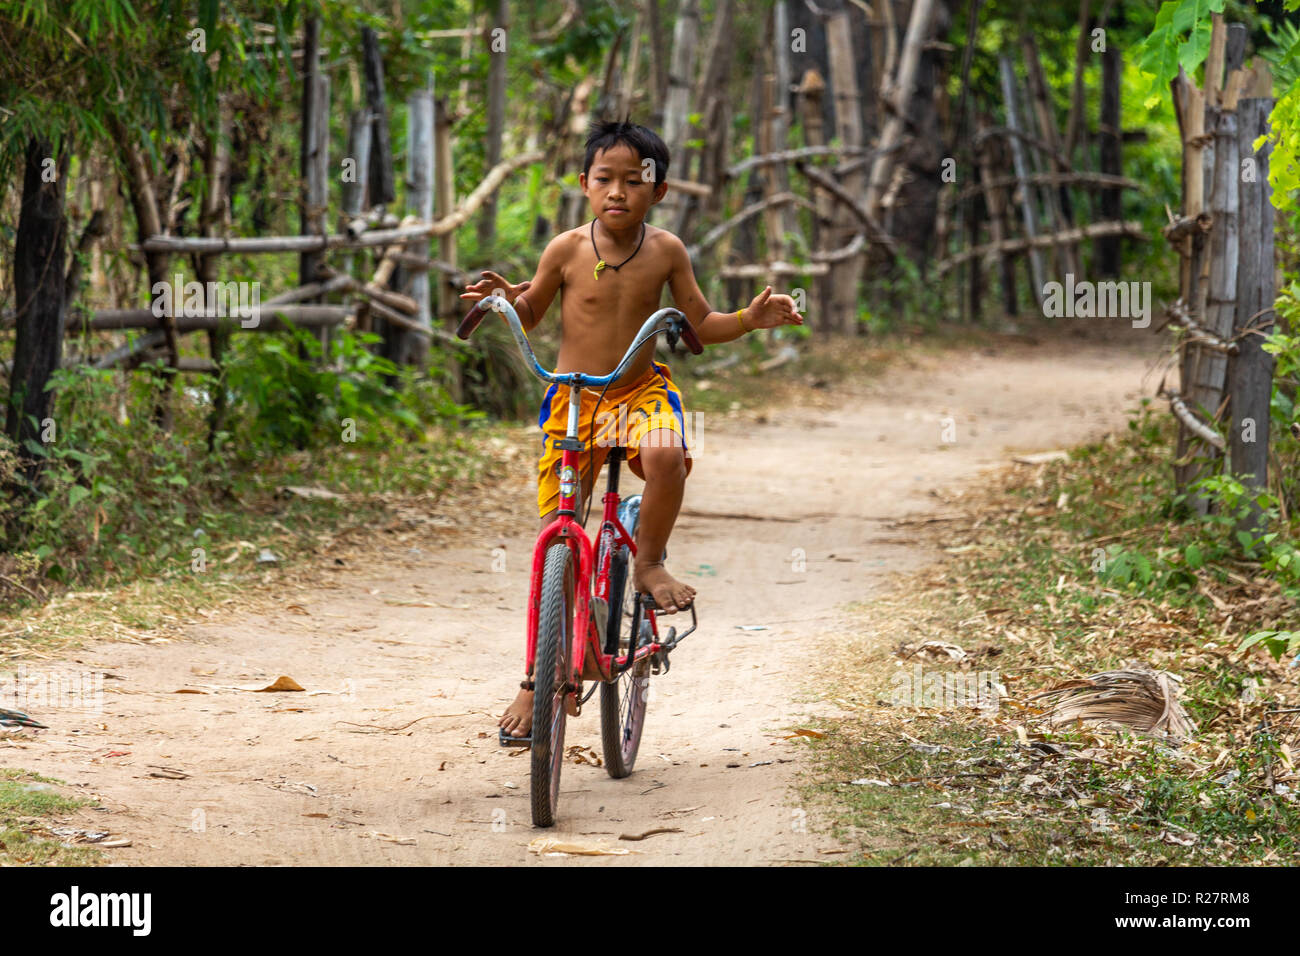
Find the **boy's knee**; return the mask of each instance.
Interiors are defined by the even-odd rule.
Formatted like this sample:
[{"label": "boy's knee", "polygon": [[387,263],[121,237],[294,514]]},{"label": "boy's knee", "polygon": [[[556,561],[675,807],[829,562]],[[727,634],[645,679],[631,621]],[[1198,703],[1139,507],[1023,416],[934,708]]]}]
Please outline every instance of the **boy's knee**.
[{"label": "boy's knee", "polygon": [[639,451],[642,469],[646,480],[659,479],[684,480],[686,476],[686,468],[683,448],[679,446],[661,445],[648,447],[643,445]]}]

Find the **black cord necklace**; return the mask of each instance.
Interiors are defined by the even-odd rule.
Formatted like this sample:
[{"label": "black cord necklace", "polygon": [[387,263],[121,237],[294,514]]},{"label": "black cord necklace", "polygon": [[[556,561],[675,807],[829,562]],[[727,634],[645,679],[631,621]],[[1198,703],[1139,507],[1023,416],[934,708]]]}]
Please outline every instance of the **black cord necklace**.
[{"label": "black cord necklace", "polygon": [[598,280],[601,269],[608,268],[617,271],[638,253],[644,240],[646,228],[643,221],[641,235],[636,248],[633,253],[617,265],[607,263],[600,255],[595,241],[594,230],[597,220],[593,219],[591,227],[591,239],[593,250],[598,260],[593,273],[593,278]]}]

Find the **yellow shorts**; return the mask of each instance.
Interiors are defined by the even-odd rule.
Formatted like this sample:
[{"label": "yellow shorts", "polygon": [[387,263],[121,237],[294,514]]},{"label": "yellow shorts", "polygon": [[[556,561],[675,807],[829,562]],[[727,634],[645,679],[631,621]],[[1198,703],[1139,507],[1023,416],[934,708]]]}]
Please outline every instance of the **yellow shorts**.
[{"label": "yellow shorts", "polygon": [[[691,452],[686,448],[684,415],[680,390],[673,384],[668,366],[655,362],[636,383],[607,390],[597,410],[596,404],[600,389],[583,388],[580,400],[579,437],[590,450],[578,455],[579,474],[586,476],[589,467],[593,479],[598,476],[611,447],[626,447],[628,465],[637,477],[644,478],[639,460],[639,442],[652,430],[667,429],[681,437],[688,475],[692,466]],[[544,432],[542,454],[538,464],[538,495],[539,517],[558,508],[560,467],[563,453],[555,444],[566,436],[569,389],[552,383],[543,400],[538,421]],[[593,448],[592,435],[593,427],[596,435]]]}]

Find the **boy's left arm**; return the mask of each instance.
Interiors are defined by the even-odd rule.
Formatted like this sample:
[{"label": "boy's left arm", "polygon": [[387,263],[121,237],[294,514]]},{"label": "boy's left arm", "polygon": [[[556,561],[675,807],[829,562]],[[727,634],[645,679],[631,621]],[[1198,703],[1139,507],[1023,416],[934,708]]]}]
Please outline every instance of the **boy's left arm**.
[{"label": "boy's left arm", "polygon": [[787,324],[803,325],[803,317],[795,310],[793,297],[782,294],[773,294],[770,286],[753,299],[750,304],[738,312],[721,313],[711,310],[698,286],[685,245],[675,236],[672,251],[672,269],[669,279],[670,290],[677,308],[682,311],[695,329],[703,345],[716,344],[733,340],[754,329],[775,327]]}]

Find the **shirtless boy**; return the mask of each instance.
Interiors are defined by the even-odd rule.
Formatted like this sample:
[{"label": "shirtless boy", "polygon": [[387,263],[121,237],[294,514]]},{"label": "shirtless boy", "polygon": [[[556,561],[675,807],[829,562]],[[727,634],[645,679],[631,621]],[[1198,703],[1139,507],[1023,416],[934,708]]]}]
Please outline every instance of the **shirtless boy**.
[{"label": "shirtless boy", "polygon": [[[676,235],[645,223],[646,214],[667,193],[668,147],[646,127],[622,122],[596,122],[588,135],[580,184],[594,215],[593,221],[555,237],[543,251],[534,279],[515,285],[489,270],[460,297],[475,301],[497,293],[513,304],[526,331],[536,328],[561,288],[561,344],[556,371],[606,375],[615,367],[647,317],[658,309],[665,284],[704,345],[732,341],[750,330],[803,323],[792,298],[766,288],[739,312],[713,312],[698,287],[685,245]],[[683,498],[685,479],[693,464],[685,441],[681,399],[667,366],[654,361],[652,348],[643,348],[622,377],[610,385],[596,414],[595,442],[590,434],[597,391],[583,390],[579,438],[587,443],[595,460],[581,459],[582,499],[585,503],[611,446],[626,446],[629,469],[644,481],[632,582],[639,593],[651,594],[662,614],[690,607],[696,590],[670,575],[661,560]],[[559,439],[565,437],[567,394],[553,385],[543,402],[539,421],[545,433],[539,468],[539,510],[542,530],[554,520],[558,499]],[[522,689],[499,722],[515,738],[530,733],[533,692]],[[621,421],[626,423],[626,436],[611,431]]]}]

